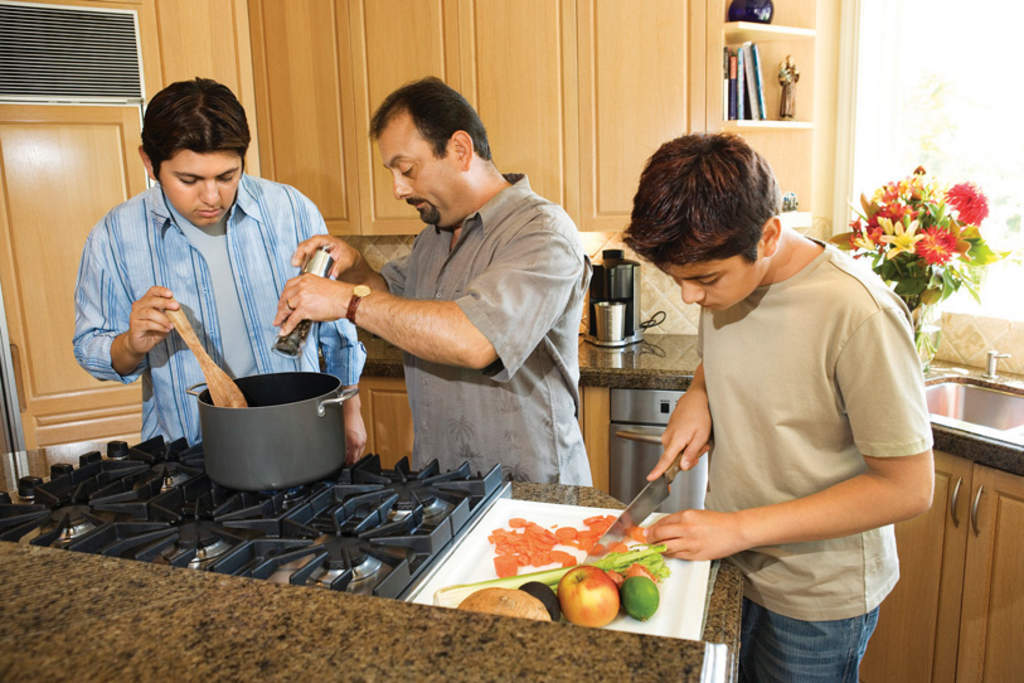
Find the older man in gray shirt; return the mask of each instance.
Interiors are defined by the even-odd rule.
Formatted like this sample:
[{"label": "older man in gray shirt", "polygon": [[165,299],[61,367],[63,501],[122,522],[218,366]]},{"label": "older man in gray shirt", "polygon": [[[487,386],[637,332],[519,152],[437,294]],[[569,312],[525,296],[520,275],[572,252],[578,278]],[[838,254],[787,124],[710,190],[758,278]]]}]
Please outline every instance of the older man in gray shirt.
[{"label": "older man in gray shirt", "polygon": [[438,79],[429,78],[409,84],[389,95],[375,113],[370,127],[386,167],[392,172],[395,197],[416,207],[427,226],[417,237],[410,256],[387,263],[380,273],[373,271],[357,251],[335,237],[319,236],[300,244],[294,258],[296,264],[324,244],[331,249],[339,282],[305,275],[292,279],[283,290],[276,321],[284,334],[302,319],[331,320],[344,317],[404,349],[406,382],[414,421],[413,466],[421,467],[436,457],[445,470],[467,461],[480,472],[500,463],[514,479],[589,485],[592,479],[578,423],[578,329],[591,269],[574,224],[560,207],[533,193],[524,175],[502,175],[493,164],[484,126],[465,99]]}]

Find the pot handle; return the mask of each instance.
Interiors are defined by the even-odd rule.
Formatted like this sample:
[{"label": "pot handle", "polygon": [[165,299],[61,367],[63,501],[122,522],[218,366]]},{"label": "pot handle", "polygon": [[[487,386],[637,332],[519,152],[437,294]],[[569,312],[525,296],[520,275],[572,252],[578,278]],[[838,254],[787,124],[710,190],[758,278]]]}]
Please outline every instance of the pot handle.
[{"label": "pot handle", "polygon": [[360,392],[357,386],[343,390],[337,397],[321,401],[317,406],[317,415],[323,418],[326,414],[325,406],[330,405],[340,405]]},{"label": "pot handle", "polygon": [[187,393],[198,398],[201,393],[195,390],[199,387],[206,387],[207,383],[204,381],[191,386],[186,389],[186,393]]}]

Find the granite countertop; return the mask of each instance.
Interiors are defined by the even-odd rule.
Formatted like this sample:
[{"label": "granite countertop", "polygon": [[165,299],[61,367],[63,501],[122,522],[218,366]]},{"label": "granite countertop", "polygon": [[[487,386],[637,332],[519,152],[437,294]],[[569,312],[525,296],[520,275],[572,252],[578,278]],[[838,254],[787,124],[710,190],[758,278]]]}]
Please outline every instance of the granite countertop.
[{"label": "granite countertop", "polygon": [[[716,654],[727,679],[734,679],[743,577],[727,562],[719,566],[711,592],[703,642],[692,641],[470,613],[386,599],[269,582],[16,543],[0,542],[0,605],[0,678],[49,680],[172,679],[521,680],[579,680],[595,677],[624,680],[701,680],[706,658]],[[513,484],[514,498],[600,507],[622,507],[620,502],[594,489],[555,485]]]},{"label": "granite countertop", "polygon": [[[648,334],[643,342],[616,349],[595,346],[581,339],[579,356],[581,383],[587,387],[686,390],[700,359],[696,352],[697,335]],[[1018,443],[996,439],[933,422],[934,448],[985,465],[1019,475],[1024,475],[1024,438]],[[948,381],[963,381],[1024,395],[1024,376],[1003,373],[996,382],[983,378],[981,369],[961,367],[950,363],[936,362],[926,377],[926,384]],[[368,357],[364,374],[369,376],[403,377],[401,351],[380,338],[361,332],[360,337],[367,349]]]},{"label": "granite countertop", "polygon": [[[581,339],[579,343],[581,383],[585,385],[615,388],[685,390],[688,386],[694,370],[700,362],[697,352],[697,335],[648,334],[643,341],[623,347],[613,348],[595,346]],[[386,377],[403,377],[402,351],[380,338],[361,330],[359,335],[367,350],[368,355],[363,374],[367,376]]]}]

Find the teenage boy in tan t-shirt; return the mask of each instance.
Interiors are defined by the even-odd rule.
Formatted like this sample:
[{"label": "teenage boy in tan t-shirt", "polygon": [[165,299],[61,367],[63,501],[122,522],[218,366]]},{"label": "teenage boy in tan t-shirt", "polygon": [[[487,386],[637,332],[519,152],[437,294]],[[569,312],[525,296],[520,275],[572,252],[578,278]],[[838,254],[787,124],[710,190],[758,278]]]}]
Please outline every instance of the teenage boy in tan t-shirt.
[{"label": "teenage boy in tan t-shirt", "polygon": [[730,557],[746,578],[740,660],[740,680],[857,681],[858,665],[877,622],[878,606],[899,579],[892,524],[927,510],[932,500],[933,474],[931,430],[906,307],[881,281],[839,251],[780,226],[780,191],[768,163],[736,135],[689,135],[666,143],[652,156],[641,177],[625,243],[677,281],[684,302],[700,304],[700,365],[663,435],[664,453],[648,479],[660,476],[680,453],[685,470],[693,466],[713,436],[706,510],[682,510],[660,520],[648,530],[647,541],[666,543],[669,554],[691,560]]}]

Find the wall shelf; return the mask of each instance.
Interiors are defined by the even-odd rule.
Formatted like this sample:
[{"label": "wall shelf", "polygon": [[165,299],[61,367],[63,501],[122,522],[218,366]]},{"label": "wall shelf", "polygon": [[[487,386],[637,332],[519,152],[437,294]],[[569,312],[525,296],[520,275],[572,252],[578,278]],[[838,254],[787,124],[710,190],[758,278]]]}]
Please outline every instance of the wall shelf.
[{"label": "wall shelf", "polygon": [[745,120],[727,120],[722,122],[722,130],[726,131],[735,130],[748,130],[752,129],[765,130],[812,130],[814,126],[813,122],[805,121],[761,120]]},{"label": "wall shelf", "polygon": [[776,40],[813,39],[816,34],[815,29],[763,24],[752,22],[725,22],[724,27],[724,39],[727,44],[740,43],[748,41],[757,42],[763,42]]}]

